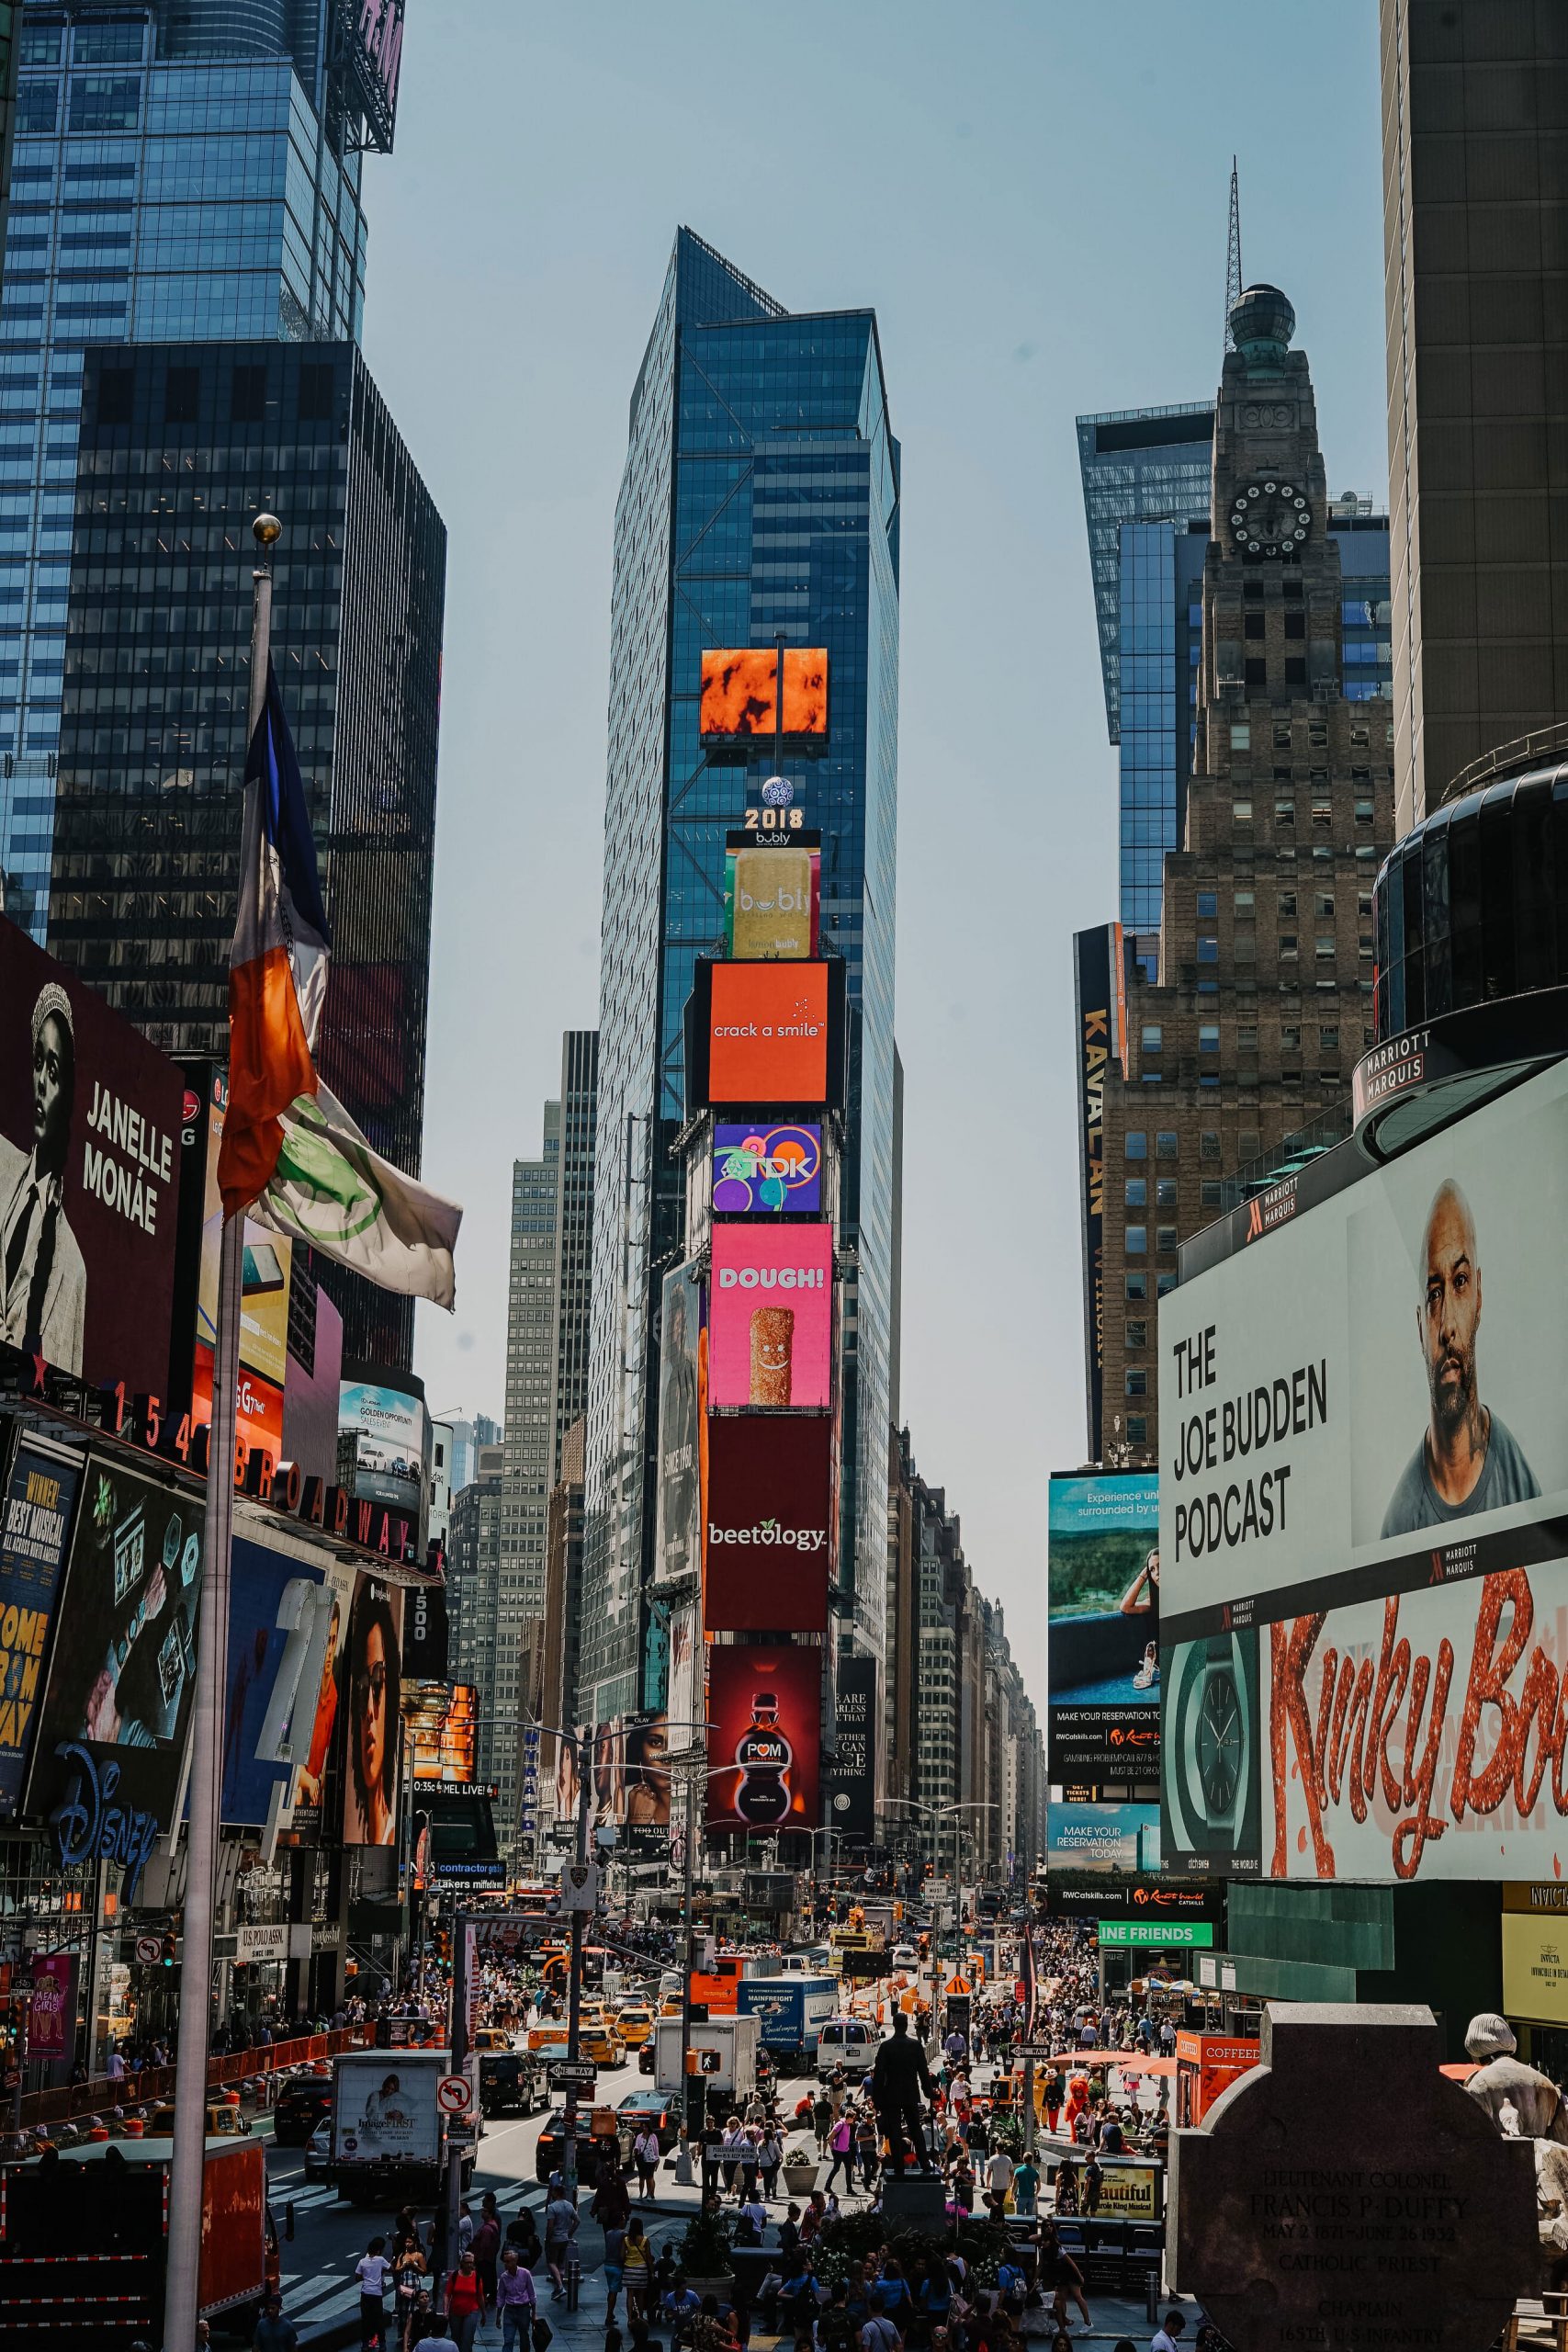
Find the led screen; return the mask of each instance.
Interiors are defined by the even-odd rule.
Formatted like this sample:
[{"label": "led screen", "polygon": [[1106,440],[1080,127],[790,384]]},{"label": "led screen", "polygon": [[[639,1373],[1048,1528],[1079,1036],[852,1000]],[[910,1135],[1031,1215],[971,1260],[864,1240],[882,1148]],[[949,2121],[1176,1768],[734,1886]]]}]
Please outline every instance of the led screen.
[{"label": "led screen", "polygon": [[1049,1770],[1052,1780],[1156,1776],[1159,1732],[1158,1599],[1158,1480],[1155,1476],[1128,1473],[1102,1476],[1053,1475],[1049,1490]]},{"label": "led screen", "polygon": [[708,1782],[709,1826],[764,1832],[795,1826],[815,1826],[819,1819],[818,1785],[822,1653],[817,1648],[776,1645],[716,1646],[710,1651],[708,1756],[713,1773]]},{"label": "led screen", "polygon": [[831,1418],[824,1415],[795,1418],[746,1415],[714,1417],[710,1424],[705,1531],[705,1622],[709,1631],[818,1632],[825,1631],[834,1513]]},{"label": "led screen", "polygon": [[709,1330],[709,1400],[711,1407],[820,1408],[830,1403],[833,1270],[833,1232],[827,1224],[777,1227],[740,1223],[713,1227]]},{"label": "led screen", "polygon": [[778,707],[778,650],[772,648],[705,650],[702,654],[700,722],[701,735],[734,738],[782,734],[795,737],[826,735],[828,721],[828,654],[824,649],[784,648],[782,725]]},{"label": "led screen", "polygon": [[1123,1879],[1157,1873],[1160,1868],[1160,1807],[1151,1804],[1052,1804],[1048,1805],[1047,1872]]},{"label": "led screen", "polygon": [[714,1103],[818,1103],[827,1100],[829,989],[825,964],[717,963],[711,967],[711,1004],[707,1062],[709,1096]]},{"label": "led screen", "polygon": [[725,893],[725,943],[729,955],[739,959],[805,961],[817,954],[819,919],[820,847],[743,838],[744,845],[731,844],[727,851]]},{"label": "led screen", "polygon": [[818,1215],[822,1207],[821,1174],[822,1132],[821,1125],[717,1123],[714,1127],[712,1208],[718,1215],[761,1216],[784,1212]]}]

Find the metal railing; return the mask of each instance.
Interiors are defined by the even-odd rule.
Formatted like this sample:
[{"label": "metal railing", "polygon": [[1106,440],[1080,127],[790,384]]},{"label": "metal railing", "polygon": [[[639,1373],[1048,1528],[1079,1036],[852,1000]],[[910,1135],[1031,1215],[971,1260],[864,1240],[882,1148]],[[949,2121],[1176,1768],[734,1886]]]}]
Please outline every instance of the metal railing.
[{"label": "metal railing", "polygon": [[1561,720],[1494,748],[1461,770],[1445,787],[1437,805],[1445,806],[1482,787],[1488,781],[1498,780],[1557,756],[1568,759],[1568,720]]},{"label": "metal railing", "polygon": [[[136,2070],[119,2082],[106,2077],[23,2096],[19,2120],[23,2129],[73,2120],[120,2106],[162,2104],[173,2098],[177,2073],[174,2066]],[[209,2059],[207,2074],[209,2090],[218,2090],[259,2076],[266,2076],[320,2061],[374,2041],[373,2024],[296,2038]]]}]

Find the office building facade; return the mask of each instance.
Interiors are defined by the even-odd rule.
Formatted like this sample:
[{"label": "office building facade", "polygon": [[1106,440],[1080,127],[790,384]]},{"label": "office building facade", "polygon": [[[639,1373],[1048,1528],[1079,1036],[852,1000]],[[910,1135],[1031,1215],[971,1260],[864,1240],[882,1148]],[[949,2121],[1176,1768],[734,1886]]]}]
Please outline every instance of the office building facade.
[{"label": "office building facade", "polygon": [[682,1017],[697,958],[722,940],[725,831],[757,808],[773,763],[771,741],[720,762],[705,752],[697,729],[702,655],[705,648],[791,645],[828,650],[829,722],[817,758],[784,762],[807,824],[822,830],[821,932],[824,953],[844,958],[850,1007],[850,1096],[840,1236],[846,1264],[840,1569],[846,1639],[879,1655],[885,1616],[886,1464],[895,1301],[896,1136],[893,1018],[898,612],[898,468],[873,312],[791,315],[689,232],[681,230],[632,401],[629,447],[616,514],[601,993],[599,1155],[587,1440],[581,1706],[600,1719],[639,1704],[645,1679],[658,1364],[657,1305],[663,1269],[682,1254],[684,1183],[669,1148],[685,1120]]},{"label": "office building facade", "polygon": [[[274,563],[273,656],[299,758],[333,933],[333,960],[318,1053],[320,1070],[379,1152],[416,1174],[422,1155],[446,529],[354,345],[208,344],[92,350],[84,371],[67,597],[68,622],[54,797],[51,948],[167,1051],[227,1056],[227,961],[233,926],[248,709],[253,514],[270,507],[285,524]],[[321,1278],[344,1312],[347,1352],[407,1367],[412,1304],[326,1267]]]},{"label": "office building facade", "polygon": [[[1179,1243],[1289,1163],[1345,1132],[1350,1071],[1372,1032],[1372,883],[1393,833],[1393,749],[1386,634],[1386,541],[1376,518],[1328,499],[1307,360],[1290,348],[1295,317],[1276,288],[1257,288],[1233,307],[1238,347],[1226,353],[1217,408],[1210,530],[1187,534],[1168,607],[1183,615],[1192,661],[1176,667],[1177,728],[1192,734],[1180,850],[1165,856],[1157,970],[1100,941],[1109,1000],[1096,1010],[1085,976],[1097,934],[1079,934],[1079,1013],[1086,1041],[1084,1116],[1086,1317],[1091,1460],[1149,1464],[1156,1460],[1158,1298],[1175,1283]],[[1350,571],[1347,549],[1371,568]]]},{"label": "office building facade", "polygon": [[360,193],[362,148],[391,141],[386,75],[338,22],[336,0],[154,0],[107,9],[95,0],[28,0],[20,17],[13,193],[0,311],[0,860],[6,913],[42,941],[47,937],[57,761],[60,752],[78,429],[86,350],[108,344],[356,341],[363,313],[366,232]]},{"label": "office building facade", "polygon": [[1552,729],[1568,712],[1568,516],[1560,473],[1568,442],[1568,178],[1562,169],[1568,18],[1560,7],[1497,0],[1381,0],[1390,505],[1393,547],[1396,820],[1401,835],[1438,805],[1461,772],[1503,745]]}]

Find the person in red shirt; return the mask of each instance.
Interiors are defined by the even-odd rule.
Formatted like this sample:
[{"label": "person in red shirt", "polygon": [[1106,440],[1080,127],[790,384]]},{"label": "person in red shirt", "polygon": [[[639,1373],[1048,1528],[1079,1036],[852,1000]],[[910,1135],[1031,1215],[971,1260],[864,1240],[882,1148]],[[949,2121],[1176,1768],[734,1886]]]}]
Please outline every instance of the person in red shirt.
[{"label": "person in red shirt", "polygon": [[446,2287],[446,2318],[460,2352],[471,2352],[485,2315],[486,2301],[484,2289],[471,2250],[466,2249],[459,2255],[457,2269],[449,2275]]}]

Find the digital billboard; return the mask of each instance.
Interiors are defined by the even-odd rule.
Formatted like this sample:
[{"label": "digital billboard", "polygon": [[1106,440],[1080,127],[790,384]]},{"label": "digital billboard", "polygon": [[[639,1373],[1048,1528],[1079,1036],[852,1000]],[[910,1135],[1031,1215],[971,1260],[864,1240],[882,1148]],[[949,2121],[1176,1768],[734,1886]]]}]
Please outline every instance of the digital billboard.
[{"label": "digital billboard", "polygon": [[822,1103],[828,1099],[829,974],[823,963],[729,962],[705,967],[710,975],[710,1016],[707,1054],[707,1091],[713,1104]]},{"label": "digital billboard", "polygon": [[167,1388],[185,1087],[181,1072],[130,1025],[13,924],[0,917],[0,1341],[39,1353],[50,1365],[95,1384],[164,1396]]},{"label": "digital billboard", "polygon": [[[246,1218],[243,1259],[237,1427],[238,1441],[268,1454],[275,1464],[284,1458],[284,1398],[293,1243]],[[211,1422],[212,1382],[222,1207],[216,1173],[227,1109],[227,1080],[222,1069],[208,1072],[201,1238],[191,1397],[192,1424]]]},{"label": "digital billboard", "polygon": [[825,1224],[781,1227],[733,1223],[712,1229],[709,1316],[709,1405],[717,1408],[824,1408],[830,1402],[834,1252],[832,1228]]},{"label": "digital billboard", "polygon": [[389,1847],[395,1843],[401,1734],[400,1663],[403,1592],[366,1572],[357,1572],[342,1670],[338,1709],[344,1720],[343,1843],[351,1846]]},{"label": "digital billboard", "polygon": [[818,950],[820,884],[820,844],[817,834],[777,837],[731,832],[727,838],[725,889],[725,944],[729,956],[743,959],[799,961],[816,956]]},{"label": "digital billboard", "polygon": [[829,1822],[849,1842],[870,1842],[875,1835],[875,1782],[878,1676],[875,1659],[860,1653],[839,1658],[836,1669],[835,1739],[837,1758],[827,1770]]},{"label": "digital billboard", "polygon": [[183,1767],[195,1682],[203,1544],[203,1503],[199,1497],[168,1487],[120,1460],[89,1452],[83,1465],[81,1491],[59,1606],[59,1623],[69,1634],[54,1644],[28,1790],[27,1810],[38,1815],[69,1805],[83,1821],[96,1815],[106,1803],[168,1828]]},{"label": "digital billboard", "polygon": [[714,1129],[711,1205],[716,1216],[764,1216],[783,1213],[818,1215],[822,1208],[822,1129],[820,1125],[777,1125],[716,1122]]},{"label": "digital billboard", "polygon": [[1160,1318],[1163,1759],[1168,1866],[1320,1880],[1555,1877],[1563,1853],[1568,1792],[1561,1729],[1568,1639],[1568,1318],[1557,1237],[1568,1220],[1568,1064],[1558,1064],[1281,1224],[1173,1291]]},{"label": "digital billboard", "polygon": [[1121,926],[1112,923],[1079,933],[1074,938],[1080,1182],[1086,1356],[1089,1401],[1089,1455],[1093,1461],[1104,1459],[1104,1210],[1105,1204],[1104,1110],[1106,1074],[1124,1032],[1121,1016],[1122,943]]},{"label": "digital billboard", "polygon": [[1048,1769],[1051,1780],[1155,1777],[1159,1737],[1158,1554],[1158,1478],[1151,1474],[1116,1473],[1100,1476],[1054,1474],[1050,1479],[1048,1518],[1049,1694]]},{"label": "digital billboard", "polygon": [[705,649],[701,657],[700,732],[703,737],[740,738],[782,734],[793,737],[821,736],[828,729],[828,652],[823,649],[784,648],[783,654],[783,710],[779,710],[779,649],[769,647],[758,649]]},{"label": "digital billboard", "polygon": [[[671,1815],[671,1783],[669,1758],[671,1744],[670,1717],[661,1710],[626,1717],[624,1736],[623,1835],[631,1858],[645,1864],[669,1862]],[[683,1730],[675,1735],[674,1744],[682,1747],[691,1744],[691,1735]]]},{"label": "digital billboard", "polygon": [[43,1690],[43,1676],[83,1467],[81,1454],[19,1430],[4,1487],[4,1519],[0,1525],[0,1818],[14,1817],[19,1804]]},{"label": "digital billboard", "polygon": [[1161,1867],[1160,1809],[1156,1804],[1050,1804],[1047,1808],[1047,1872],[1100,1879],[1128,1879],[1157,1874]]},{"label": "digital billboard", "polygon": [[[423,1690],[405,1713],[411,1744],[412,1778],[422,1782],[471,1783],[477,1780],[478,1754],[479,1690],[472,1684],[438,1685]],[[412,1593],[405,1598],[405,1632],[412,1603]]]},{"label": "digital billboard", "polygon": [[221,1818],[230,1825],[265,1826],[275,1803],[286,1806],[297,1771],[307,1762],[321,1669],[320,1618],[324,1585],[324,1564],[274,1548],[236,1529],[231,1548],[232,1572],[229,1623]]},{"label": "digital billboard", "polygon": [[342,2059],[335,2071],[335,2094],[333,2110],[334,2160],[344,2165],[426,2161],[427,2152],[441,2145],[441,2120],[436,2108],[436,2072],[432,2066],[407,2063],[401,2053],[390,2049]]},{"label": "digital billboard", "polygon": [[705,1622],[708,1631],[822,1633],[826,1627],[834,1520],[833,1427],[830,1416],[749,1415],[715,1416],[710,1422],[705,1530]]},{"label": "digital billboard", "polygon": [[708,1716],[713,1726],[707,1735],[710,1767],[720,1767],[708,1781],[708,1827],[759,1831],[818,1826],[820,1815],[818,1789],[822,1652],[816,1647],[770,1645],[712,1646],[709,1656]]},{"label": "digital billboard", "polygon": [[667,1273],[662,1286],[655,1546],[658,1576],[665,1579],[700,1573],[706,1336],[703,1317],[703,1289],[697,1262],[689,1261]]},{"label": "digital billboard", "polygon": [[402,1511],[417,1525],[423,1525],[429,1445],[429,1418],[422,1395],[381,1382],[345,1376],[340,1391],[339,1431],[355,1433],[357,1450],[353,1488],[356,1497]]},{"label": "digital billboard", "polygon": [[326,1787],[329,1770],[342,1756],[342,1697],[344,1654],[356,1572],[349,1564],[333,1559],[324,1565],[321,1580],[311,1598],[311,1619],[306,1661],[300,1685],[301,1723],[309,1725],[302,1753],[297,1753],[289,1799],[291,1827],[296,1843],[319,1838],[326,1819]]}]

